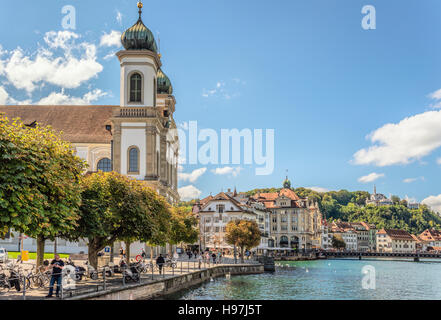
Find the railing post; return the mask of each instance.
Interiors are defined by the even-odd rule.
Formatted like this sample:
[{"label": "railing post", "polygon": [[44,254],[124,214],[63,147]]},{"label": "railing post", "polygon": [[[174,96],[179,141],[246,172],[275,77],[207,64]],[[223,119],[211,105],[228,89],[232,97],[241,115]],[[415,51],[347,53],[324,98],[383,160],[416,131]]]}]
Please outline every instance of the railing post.
[{"label": "railing post", "polygon": [[26,279],[24,275],[23,276],[23,300],[26,300]]},{"label": "railing post", "polygon": [[106,288],[106,271],[104,268],[103,273],[103,289],[105,292]]},{"label": "railing post", "polygon": [[154,279],[154,265],[152,262],[152,282]]},{"label": "railing post", "polygon": [[[65,299],[64,298],[64,293],[63,278],[63,272],[61,272],[61,300]],[[58,287],[58,284],[57,285]]]},{"label": "railing post", "polygon": [[123,279],[122,278],[123,282],[123,286],[125,286],[125,267],[123,267],[122,272],[122,277]]}]

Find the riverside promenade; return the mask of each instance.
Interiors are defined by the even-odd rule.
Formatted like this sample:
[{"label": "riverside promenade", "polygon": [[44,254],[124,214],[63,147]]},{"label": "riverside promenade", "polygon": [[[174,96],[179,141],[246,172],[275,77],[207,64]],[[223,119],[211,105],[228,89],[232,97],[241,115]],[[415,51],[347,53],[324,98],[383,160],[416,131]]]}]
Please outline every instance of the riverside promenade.
[{"label": "riverside promenade", "polygon": [[[165,266],[161,275],[157,269],[149,273],[142,273],[139,281],[125,281],[120,273],[116,273],[111,278],[100,272],[97,280],[93,280],[89,278],[80,281],[70,285],[67,289],[63,288],[62,293],[60,298],[54,298],[46,299],[45,297],[48,293],[49,287],[34,289],[27,289],[23,292],[23,286],[19,292],[13,288],[7,293],[0,291],[0,300],[88,300],[127,300],[150,299],[159,297],[173,293],[207,281],[213,278],[246,274],[258,274],[264,272],[264,266],[255,261],[246,261],[242,265],[238,260],[236,265],[233,259],[224,258],[221,264],[206,263],[202,262],[200,266],[198,260],[179,260],[175,268]],[[33,264],[29,263],[23,263],[23,270],[31,269]]]}]

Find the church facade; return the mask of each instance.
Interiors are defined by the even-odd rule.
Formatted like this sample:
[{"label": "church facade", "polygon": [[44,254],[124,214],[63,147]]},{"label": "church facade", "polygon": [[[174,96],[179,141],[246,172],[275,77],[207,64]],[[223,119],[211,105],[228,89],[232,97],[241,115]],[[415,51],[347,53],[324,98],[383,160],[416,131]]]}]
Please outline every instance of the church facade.
[{"label": "church facade", "polygon": [[166,198],[172,204],[179,202],[178,185],[178,169],[179,143],[174,116],[176,103],[171,82],[162,70],[161,56],[152,32],[142,22],[142,3],[138,2],[139,18],[136,23],[122,34],[121,41],[124,48],[116,54],[120,63],[120,105],[106,106],[39,106],[0,106],[0,113],[4,113],[9,119],[19,118],[28,126],[33,126],[37,123],[41,126],[51,126],[60,133],[63,139],[70,142],[75,149],[78,156],[87,161],[89,172],[105,171],[103,172],[115,171],[135,179],[140,180]]}]

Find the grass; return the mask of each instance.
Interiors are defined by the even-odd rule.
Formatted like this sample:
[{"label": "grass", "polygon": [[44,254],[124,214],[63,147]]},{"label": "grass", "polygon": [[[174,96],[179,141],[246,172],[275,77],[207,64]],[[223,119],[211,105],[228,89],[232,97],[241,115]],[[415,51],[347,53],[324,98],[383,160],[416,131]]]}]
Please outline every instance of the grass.
[{"label": "grass", "polygon": [[[20,252],[8,252],[8,254],[9,258],[14,260],[17,259],[18,255],[20,255]],[[54,254],[52,253],[45,253],[43,258],[48,260],[50,259],[54,259]],[[36,258],[36,253],[34,252],[29,252],[29,259],[31,260],[35,260]],[[67,259],[69,256],[69,254],[61,254],[61,253],[59,254],[61,259]]]}]

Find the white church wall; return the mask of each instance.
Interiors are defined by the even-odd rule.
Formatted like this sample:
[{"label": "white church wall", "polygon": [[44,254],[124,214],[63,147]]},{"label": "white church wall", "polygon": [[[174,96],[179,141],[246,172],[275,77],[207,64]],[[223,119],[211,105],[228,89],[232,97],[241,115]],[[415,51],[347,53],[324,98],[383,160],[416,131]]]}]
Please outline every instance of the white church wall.
[{"label": "white church wall", "polygon": [[146,130],[137,128],[135,127],[146,127],[146,123],[123,123],[121,133],[121,173],[128,176],[128,151],[130,147],[135,146],[139,149],[140,154],[139,159],[139,168],[140,170],[138,175],[129,175],[139,180],[143,180],[146,175],[146,152],[147,148],[146,141]]}]

